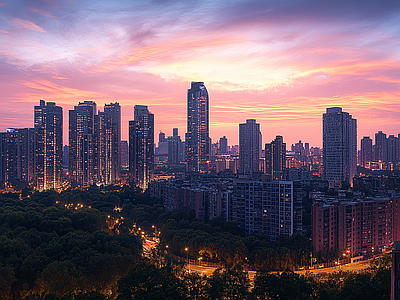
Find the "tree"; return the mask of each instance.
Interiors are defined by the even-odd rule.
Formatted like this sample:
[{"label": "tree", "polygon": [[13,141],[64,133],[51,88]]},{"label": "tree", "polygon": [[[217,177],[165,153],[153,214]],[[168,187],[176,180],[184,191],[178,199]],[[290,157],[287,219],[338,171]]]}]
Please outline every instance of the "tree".
[{"label": "tree", "polygon": [[118,295],[117,300],[129,300],[134,299],[139,300],[178,299],[185,299],[184,290],[182,283],[179,279],[173,272],[172,268],[169,266],[159,268],[148,262],[144,261],[134,265],[127,275],[121,278],[118,283]]},{"label": "tree", "polygon": [[225,270],[217,269],[209,279],[209,286],[208,290],[209,298],[217,300],[227,299],[247,299],[249,294],[250,282],[247,273],[243,269],[241,265],[227,265]]}]

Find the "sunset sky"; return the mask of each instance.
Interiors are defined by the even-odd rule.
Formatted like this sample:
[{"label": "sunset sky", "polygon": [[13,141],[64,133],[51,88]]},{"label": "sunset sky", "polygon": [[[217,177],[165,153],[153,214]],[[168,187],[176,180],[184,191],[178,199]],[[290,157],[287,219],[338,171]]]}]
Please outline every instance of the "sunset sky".
[{"label": "sunset sky", "polygon": [[144,1],[122,1],[48,0],[38,1],[0,0],[0,129],[33,127],[33,106],[39,104],[39,99],[55,102],[64,109],[64,144],[68,144],[68,111],[80,102],[93,99],[102,111],[104,103],[119,102],[122,107],[122,139],[128,139],[128,121],[133,119],[133,105],[148,105],[151,112],[155,114],[155,134],[157,143],[160,130],[171,136],[173,127],[178,127],[182,138],[186,131],[186,95],[191,81],[203,81],[208,89],[210,100],[210,135],[214,143],[225,134],[230,145],[238,143],[238,125],[251,117],[260,123],[264,142],[269,142],[277,135],[283,135],[285,142],[289,145],[298,141],[309,142],[311,146],[322,146],[322,115],[327,107],[340,106],[358,120],[358,141],[365,135],[373,136],[378,130],[397,135],[400,131],[400,1],[325,1],[321,0],[305,1],[260,0],[248,1],[180,1],[166,0]]}]

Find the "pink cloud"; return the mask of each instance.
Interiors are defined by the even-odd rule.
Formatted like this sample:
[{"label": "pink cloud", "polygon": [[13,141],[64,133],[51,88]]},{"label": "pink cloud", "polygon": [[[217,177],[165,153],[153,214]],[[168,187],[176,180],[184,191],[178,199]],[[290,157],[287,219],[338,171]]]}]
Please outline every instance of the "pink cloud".
[{"label": "pink cloud", "polygon": [[31,11],[39,14],[50,18],[56,19],[58,18],[54,16],[54,15],[47,11],[42,10],[35,8],[31,8]]},{"label": "pink cloud", "polygon": [[41,27],[28,20],[24,20],[19,18],[12,18],[13,23],[20,27],[21,27],[34,30],[41,32],[45,32],[45,30]]}]

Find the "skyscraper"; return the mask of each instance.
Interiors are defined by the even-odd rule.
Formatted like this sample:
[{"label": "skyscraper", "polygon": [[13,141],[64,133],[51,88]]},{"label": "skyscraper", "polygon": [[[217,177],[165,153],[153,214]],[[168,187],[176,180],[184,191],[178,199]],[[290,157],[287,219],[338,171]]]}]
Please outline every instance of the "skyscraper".
[{"label": "skyscraper", "polygon": [[362,140],[361,141],[361,158],[360,163],[361,161],[361,166],[365,167],[366,166],[366,162],[370,162],[373,161],[373,152],[372,139],[368,136],[364,136]]},{"label": "skyscraper", "polygon": [[256,119],[248,119],[245,123],[239,124],[239,173],[250,173],[259,171],[259,162],[261,155],[261,146],[262,136],[260,130],[260,124],[256,123]]},{"label": "skyscraper", "polygon": [[283,136],[276,136],[275,140],[270,143],[265,143],[265,173],[268,174],[271,179],[276,180],[282,180],[284,171],[286,167],[286,143],[283,142]]},{"label": "skyscraper", "polygon": [[344,182],[352,184],[352,179],[356,173],[357,159],[357,123],[348,112],[342,112],[342,108],[338,107],[333,107],[331,108],[327,108],[325,114],[323,114],[323,155],[324,177],[329,183],[330,188],[340,188]]},{"label": "skyscraper", "polygon": [[17,179],[29,182],[34,179],[34,161],[35,157],[34,144],[34,128],[26,128],[20,129],[8,128],[5,133],[0,133],[0,181],[8,181],[13,179]]},{"label": "skyscraper", "polygon": [[209,123],[209,98],[207,90],[203,82],[191,82],[191,87],[188,91],[187,98],[187,132],[185,138],[186,147],[187,169],[188,171],[201,172],[206,172],[210,154]]},{"label": "skyscraper", "polygon": [[95,102],[91,101],[83,101],[73,108],[75,109],[69,111],[69,176],[72,186],[89,186],[94,183],[95,167],[95,150],[94,127],[94,120],[97,110],[97,106]]},{"label": "skyscraper", "polygon": [[62,173],[63,147],[63,118],[62,107],[58,106],[53,102],[45,102],[44,100],[40,100],[40,105],[34,107],[34,125],[36,137],[35,142],[35,170],[36,186],[38,190],[56,189],[61,186]]},{"label": "skyscraper", "polygon": [[399,139],[393,135],[389,135],[388,139],[387,140],[387,161],[390,162],[397,162],[399,159],[398,155]]},{"label": "skyscraper", "polygon": [[227,154],[228,152],[227,147],[228,149],[227,145],[228,147],[227,142],[228,144],[226,136],[224,136],[220,138],[219,146],[219,150],[220,154]]},{"label": "skyscraper", "polygon": [[112,129],[111,146],[110,151],[111,149],[111,173],[112,183],[120,177],[121,153],[121,109],[119,103],[115,102],[116,103],[104,104],[104,113],[111,115],[111,123]]},{"label": "skyscraper", "polygon": [[148,186],[149,182],[153,177],[154,171],[154,115],[150,113],[147,106],[139,105],[135,105],[134,110],[134,120],[129,122],[129,167],[131,175],[136,185],[145,190]]},{"label": "skyscraper", "polygon": [[375,152],[374,150],[375,156],[375,160],[378,161],[386,162],[387,160],[387,153],[388,147],[386,134],[381,131],[377,131],[379,132],[375,134],[375,148],[374,146]]}]

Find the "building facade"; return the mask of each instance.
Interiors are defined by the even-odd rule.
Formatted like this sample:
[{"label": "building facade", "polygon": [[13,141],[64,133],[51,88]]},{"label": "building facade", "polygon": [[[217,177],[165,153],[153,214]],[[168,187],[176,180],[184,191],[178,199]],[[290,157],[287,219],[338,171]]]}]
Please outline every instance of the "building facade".
[{"label": "building facade", "polygon": [[92,185],[95,181],[95,152],[94,121],[97,110],[97,106],[95,102],[91,101],[84,101],[75,106],[74,109],[69,111],[69,166],[68,164],[70,182],[72,186],[79,186],[83,187]]},{"label": "building facade", "polygon": [[33,128],[26,128],[20,129],[8,128],[5,133],[0,133],[0,181],[5,182],[15,179],[28,182],[32,182],[35,177],[35,150],[34,146],[35,132]]},{"label": "building facade", "polygon": [[148,188],[148,185],[154,174],[154,115],[150,113],[147,106],[135,105],[134,110],[134,120],[129,122],[129,168],[132,178],[137,186],[144,190]]},{"label": "building facade", "polygon": [[239,173],[248,174],[259,171],[261,169],[259,167],[261,155],[261,146],[262,136],[260,130],[260,124],[256,123],[256,119],[248,119],[245,123],[239,124]]},{"label": "building facade", "polygon": [[372,162],[373,160],[373,149],[372,140],[369,136],[365,136],[361,141],[361,154],[360,152],[361,157],[360,162],[361,166],[365,167],[367,162]]},{"label": "building facade", "polygon": [[35,170],[36,188],[40,190],[57,189],[61,187],[63,171],[62,163],[63,159],[63,116],[62,107],[58,106],[53,102],[45,102],[44,100],[40,100],[40,105],[34,107],[34,118],[35,140]]},{"label": "building facade", "polygon": [[256,233],[266,235],[272,241],[276,241],[280,235],[292,235],[294,231],[294,225],[293,218],[294,214],[293,187],[293,182],[289,181],[267,181],[267,182],[244,179],[238,179],[233,181],[232,214],[232,220],[236,222],[240,227],[244,228],[246,236]]},{"label": "building facade", "polygon": [[400,198],[371,198],[369,199],[360,199],[353,201],[346,201],[334,200],[316,202],[312,208],[312,241],[314,246],[317,251],[321,250],[326,251],[337,249],[341,251],[349,251],[352,253],[367,253],[372,254],[386,250],[399,236],[398,228],[400,224],[396,216],[396,212],[397,208],[400,204]]},{"label": "building facade", "polygon": [[333,107],[331,108],[327,108],[325,114],[323,114],[323,153],[324,179],[328,180],[330,188],[340,188],[344,183],[351,184],[353,178],[356,173],[357,161],[357,123],[348,112],[342,112],[342,108],[338,107]]},{"label": "building facade", "polygon": [[283,136],[277,136],[271,143],[265,143],[265,172],[268,176],[270,178],[274,180],[280,180],[284,179],[284,174],[286,167],[286,143],[283,142]]},{"label": "building facade", "polygon": [[185,136],[186,150],[187,171],[200,172],[204,173],[208,171],[208,165],[210,158],[209,118],[209,96],[206,88],[203,82],[192,82],[187,94],[187,132]]}]

